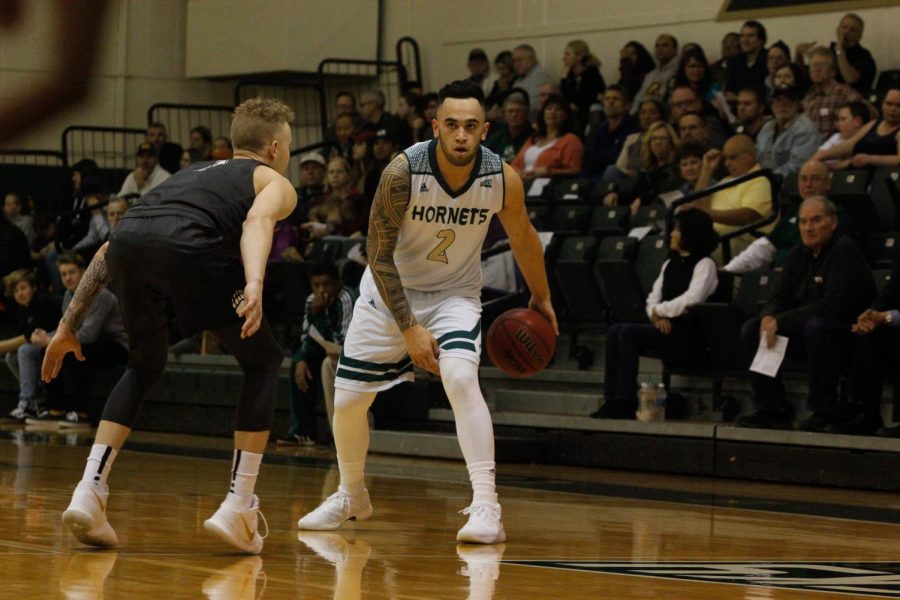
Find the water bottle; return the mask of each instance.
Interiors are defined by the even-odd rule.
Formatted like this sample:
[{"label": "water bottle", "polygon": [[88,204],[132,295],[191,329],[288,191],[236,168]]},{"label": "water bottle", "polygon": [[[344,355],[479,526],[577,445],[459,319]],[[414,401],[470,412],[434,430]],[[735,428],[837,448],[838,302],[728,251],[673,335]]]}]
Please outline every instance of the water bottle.
[{"label": "water bottle", "polygon": [[663,383],[659,383],[656,390],[655,411],[654,420],[659,421],[664,421],[665,419],[667,396],[667,391],[665,386]]},{"label": "water bottle", "polygon": [[650,421],[654,420],[654,414],[656,402],[656,389],[648,383],[642,382],[638,394],[638,409],[635,416],[641,421]]}]

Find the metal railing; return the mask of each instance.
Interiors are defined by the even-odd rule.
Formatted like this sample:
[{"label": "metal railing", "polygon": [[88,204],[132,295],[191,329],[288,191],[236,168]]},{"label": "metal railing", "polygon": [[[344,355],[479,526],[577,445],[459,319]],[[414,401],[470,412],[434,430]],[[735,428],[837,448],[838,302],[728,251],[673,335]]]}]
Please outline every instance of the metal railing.
[{"label": "metal railing", "polygon": [[682,205],[711,195],[717,192],[737,186],[757,178],[765,178],[770,182],[771,208],[769,213],[750,223],[718,237],[722,250],[723,264],[727,264],[732,258],[731,254],[730,241],[743,235],[756,232],[777,220],[780,211],[781,178],[768,169],[761,169],[723,182],[675,200],[670,206],[666,219],[667,233],[672,230],[674,216],[677,208]]},{"label": "metal railing", "polygon": [[234,108],[230,106],[220,105],[211,105],[168,103],[158,103],[153,105],[148,109],[147,118],[148,125],[155,122],[159,122],[165,125],[167,130],[168,141],[179,144],[185,148],[189,147],[190,132],[194,127],[202,125],[209,128],[214,138],[219,136],[230,137],[231,118]]},{"label": "metal railing", "polygon": [[0,193],[5,194],[11,192],[26,194],[32,198],[35,212],[57,212],[67,204],[71,197],[72,191],[71,181],[64,156],[61,152],[52,150],[0,150]]},{"label": "metal railing", "polygon": [[137,148],[146,138],[146,129],[91,126],[70,126],[63,131],[61,144],[62,152],[67,165],[71,165],[82,159],[93,159],[100,168],[111,169],[125,169],[132,170],[135,166],[135,156]]},{"label": "metal railing", "polygon": [[396,43],[396,52],[398,64],[403,65],[408,78],[407,85],[415,82],[421,85],[422,81],[421,61],[419,47],[417,42],[413,37],[406,36],[400,38]]},{"label": "metal railing", "polygon": [[321,118],[321,94],[317,83],[306,78],[293,74],[241,78],[235,89],[235,106],[245,100],[258,96],[279,99],[295,112],[295,123],[292,130],[294,144],[302,146],[314,143],[322,139],[323,129]]}]

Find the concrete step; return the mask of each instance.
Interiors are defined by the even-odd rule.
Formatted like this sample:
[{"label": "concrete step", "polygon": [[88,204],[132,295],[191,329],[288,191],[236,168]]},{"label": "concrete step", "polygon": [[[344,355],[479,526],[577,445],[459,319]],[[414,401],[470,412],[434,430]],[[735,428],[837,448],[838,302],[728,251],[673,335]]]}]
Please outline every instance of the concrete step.
[{"label": "concrete step", "polygon": [[494,409],[498,412],[510,412],[537,413],[561,415],[587,415],[598,409],[602,401],[597,393],[577,393],[558,391],[536,391],[505,389],[498,389],[494,394]]},{"label": "concrete step", "polygon": [[[414,432],[383,430],[375,430],[370,433],[370,452],[429,458],[436,458],[462,460],[463,458],[455,433],[438,432]],[[496,436],[495,441],[496,462],[527,463],[533,462],[537,459],[538,445],[533,436]]]}]

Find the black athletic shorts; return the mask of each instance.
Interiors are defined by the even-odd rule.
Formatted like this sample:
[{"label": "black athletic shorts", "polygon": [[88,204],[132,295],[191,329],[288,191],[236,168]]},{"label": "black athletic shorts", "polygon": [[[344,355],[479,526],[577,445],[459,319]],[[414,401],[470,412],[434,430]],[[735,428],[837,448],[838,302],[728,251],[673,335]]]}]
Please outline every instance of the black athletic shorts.
[{"label": "black athletic shorts", "polygon": [[130,336],[153,333],[167,327],[166,301],[172,301],[181,332],[188,337],[203,330],[224,328],[241,320],[236,313],[237,306],[242,301],[245,282],[243,266],[233,251],[228,251],[214,226],[196,222],[175,213],[161,216],[135,216],[123,219],[113,232],[107,254],[107,263]]}]

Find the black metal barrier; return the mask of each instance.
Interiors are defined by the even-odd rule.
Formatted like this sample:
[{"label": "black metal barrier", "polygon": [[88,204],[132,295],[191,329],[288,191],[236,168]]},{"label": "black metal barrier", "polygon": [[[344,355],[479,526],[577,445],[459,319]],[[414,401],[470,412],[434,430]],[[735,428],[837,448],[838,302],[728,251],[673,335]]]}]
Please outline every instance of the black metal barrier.
[{"label": "black metal barrier", "polygon": [[397,62],[404,66],[408,79],[407,84],[415,82],[422,86],[422,77],[420,53],[417,41],[413,37],[406,36],[400,38],[396,44],[396,48]]},{"label": "black metal barrier", "polygon": [[131,170],[135,168],[135,159],[137,147],[145,140],[146,129],[91,126],[69,126],[63,131],[61,146],[63,155],[68,165],[72,165],[85,158],[94,160],[100,168],[111,169],[122,169]]},{"label": "black metal barrier", "polygon": [[386,98],[385,112],[392,112],[397,100],[406,87],[408,82],[406,67],[398,61],[384,61],[326,58],[320,62],[318,66],[321,120],[323,137],[327,127],[334,119],[334,96],[341,91],[348,91],[354,94],[358,103],[363,92],[374,89],[382,90]]},{"label": "black metal barrier", "polygon": [[47,150],[0,150],[0,193],[16,192],[30,196],[36,213],[57,212],[65,207],[71,199],[72,190],[71,179],[62,152]]},{"label": "black metal barrier", "polygon": [[719,241],[722,247],[722,254],[723,264],[727,264],[732,259],[730,244],[731,240],[746,234],[751,234],[776,221],[779,215],[780,209],[781,179],[769,169],[761,169],[720,183],[700,191],[685,196],[674,201],[669,208],[666,220],[667,232],[671,232],[674,215],[678,207],[685,204],[705,197],[726,189],[732,188],[757,178],[764,177],[769,181],[772,207],[768,215],[764,215],[760,218],[729,233],[719,236]]},{"label": "black metal barrier", "polygon": [[308,145],[322,139],[321,96],[318,83],[294,74],[242,78],[235,87],[235,106],[246,100],[258,96],[279,99],[295,112],[295,122],[292,132],[294,145]]},{"label": "black metal barrier", "polygon": [[214,138],[219,136],[230,137],[231,116],[234,110],[232,106],[168,103],[158,103],[152,105],[148,111],[147,116],[148,125],[155,122],[160,122],[166,126],[168,141],[179,144],[185,148],[189,147],[190,132],[194,127],[202,125],[209,128]]}]

